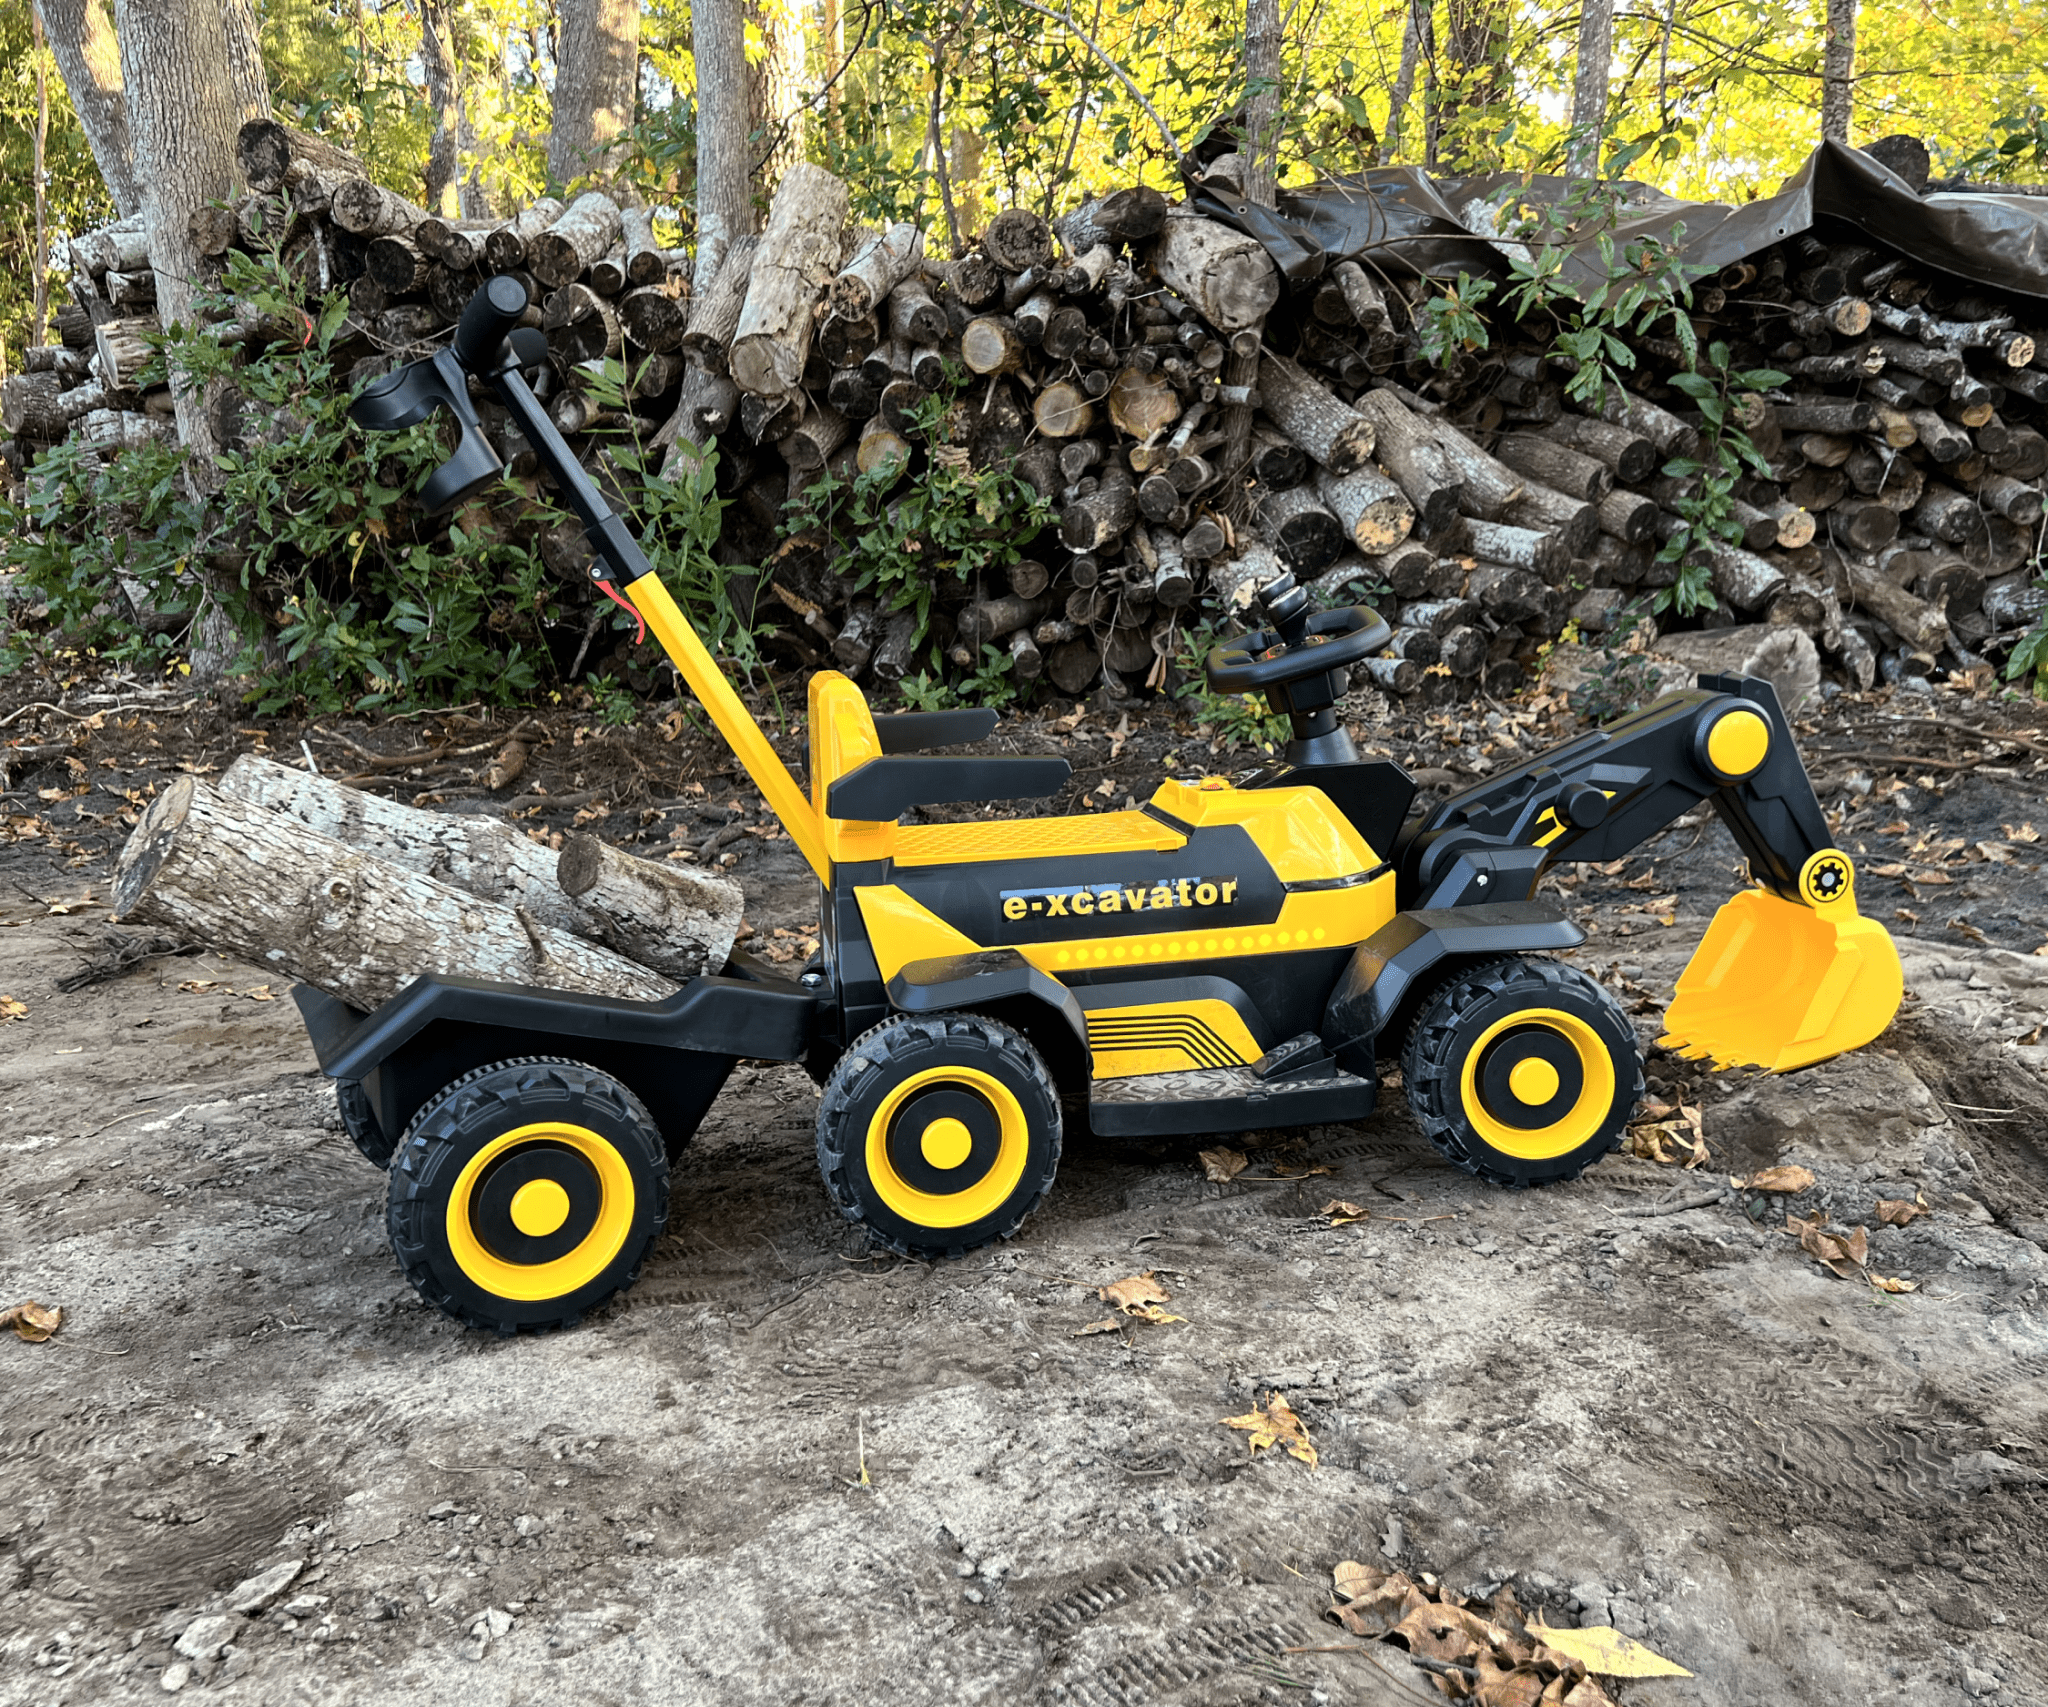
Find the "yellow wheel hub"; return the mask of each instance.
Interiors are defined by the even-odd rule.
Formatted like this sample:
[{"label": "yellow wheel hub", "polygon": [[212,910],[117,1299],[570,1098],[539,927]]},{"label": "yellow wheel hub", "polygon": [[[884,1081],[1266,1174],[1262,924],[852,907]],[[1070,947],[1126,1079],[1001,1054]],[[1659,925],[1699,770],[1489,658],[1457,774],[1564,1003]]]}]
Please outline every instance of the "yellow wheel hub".
[{"label": "yellow wheel hub", "polygon": [[[1525,1160],[1549,1159],[1569,1154],[1591,1139],[1611,1113],[1617,1092],[1617,1075],[1607,1045],[1584,1018],[1558,1009],[1532,1007],[1510,1014],[1486,1028],[1467,1053],[1460,1074],[1461,1103],[1466,1120],[1477,1135],[1498,1152]],[[1567,1105],[1548,1111],[1537,1125],[1528,1124],[1530,1113],[1560,1100],[1573,1078],[1578,1088]],[[1509,1055],[1503,1074],[1494,1058],[1495,1046]]]},{"label": "yellow wheel hub", "polygon": [[[869,1121],[864,1150],[867,1176],[874,1193],[891,1212],[922,1228],[947,1229],[968,1226],[995,1214],[1017,1189],[1028,1164],[1030,1137],[1027,1117],[1017,1095],[996,1077],[974,1068],[948,1065],[914,1073],[892,1088]],[[923,1120],[907,1105],[933,1092],[948,1092],[953,1111]]]},{"label": "yellow wheel hub", "polygon": [[[595,1131],[568,1123],[542,1122],[516,1128],[489,1141],[467,1162],[450,1192],[444,1224],[451,1254],[465,1275],[482,1289],[504,1299],[532,1302],[568,1296],[595,1281],[620,1254],[634,1220],[637,1197],[632,1171],[616,1146]],[[492,1177],[507,1167],[528,1174],[500,1208]],[[562,1243],[565,1234],[575,1234],[562,1250],[543,1245],[544,1257],[521,1261],[513,1248],[522,1240]]]},{"label": "yellow wheel hub", "polygon": [[554,1179],[537,1179],[522,1185],[511,1199],[510,1214],[514,1226],[522,1233],[532,1237],[543,1237],[558,1231],[568,1218],[571,1206],[567,1191]]},{"label": "yellow wheel hub", "polygon": [[920,1139],[920,1148],[925,1159],[936,1169],[950,1170],[959,1166],[969,1158],[972,1146],[972,1135],[963,1121],[943,1116],[926,1127]]},{"label": "yellow wheel hub", "polygon": [[1560,1087],[1560,1075],[1551,1063],[1537,1057],[1528,1057],[1516,1063],[1509,1073],[1509,1086],[1515,1096],[1524,1103],[1540,1107],[1556,1096]]}]

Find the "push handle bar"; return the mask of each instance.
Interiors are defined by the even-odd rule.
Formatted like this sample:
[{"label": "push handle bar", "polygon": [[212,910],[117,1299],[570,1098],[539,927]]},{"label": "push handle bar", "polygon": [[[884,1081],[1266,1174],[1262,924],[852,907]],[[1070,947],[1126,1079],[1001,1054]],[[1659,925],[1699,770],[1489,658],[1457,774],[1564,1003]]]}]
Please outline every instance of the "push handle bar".
[{"label": "push handle bar", "polygon": [[471,297],[458,322],[452,345],[455,356],[469,373],[482,375],[495,369],[500,363],[505,338],[519,325],[529,303],[525,287],[515,278],[499,276],[489,280]]}]

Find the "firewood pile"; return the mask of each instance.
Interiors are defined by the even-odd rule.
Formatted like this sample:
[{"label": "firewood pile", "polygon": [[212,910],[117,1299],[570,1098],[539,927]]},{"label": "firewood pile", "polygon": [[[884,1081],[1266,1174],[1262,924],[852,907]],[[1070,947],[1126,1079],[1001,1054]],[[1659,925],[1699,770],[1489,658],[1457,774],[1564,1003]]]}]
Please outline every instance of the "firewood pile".
[{"label": "firewood pile", "polygon": [[[1434,366],[1421,353],[1425,280],[1346,260],[1294,292],[1256,240],[1148,189],[1121,190],[1048,221],[1022,208],[997,213],[966,254],[944,258],[914,226],[851,223],[846,186],[817,166],[798,165],[778,185],[763,232],[733,243],[708,279],[656,242],[649,214],[596,189],[485,225],[442,220],[373,183],[340,149],[266,121],[241,133],[246,199],[193,221],[207,253],[282,239],[286,261],[315,291],[346,289],[360,378],[435,347],[485,276],[518,276],[552,352],[541,386],[554,420],[604,487],[631,503],[634,485],[609,454],[629,434],[680,461],[716,444],[730,560],[759,566],[759,607],[799,658],[887,688],[939,658],[964,671],[995,647],[1015,676],[1071,694],[1167,684],[1193,630],[1242,616],[1254,589],[1286,568],[1330,602],[1372,602],[1395,629],[1364,675],[1393,695],[1511,690],[1568,621],[1597,636],[1681,571],[1659,557],[1700,477],[1665,470],[1700,453],[1705,422],[1694,399],[1666,383],[1684,357],[1668,338],[1636,337],[1629,387],[1577,404],[1543,328],[1496,320],[1489,348]],[[1719,608],[1701,620],[1796,626],[1855,685],[1993,660],[2036,620],[2048,422],[2048,316],[1893,253],[1804,235],[1746,257],[1694,288],[1700,338],[1730,343],[1736,368],[1773,366],[1791,377],[1778,392],[1741,398],[1736,419],[1770,466],[1737,482],[1729,513],[1740,540],[1695,540]],[[1010,463],[1057,519],[995,585],[936,573],[930,630],[860,585],[848,541],[783,526],[791,500],[826,474],[915,481],[930,457],[963,454],[979,467]],[[3,397],[13,460],[72,433],[113,450],[170,432],[168,394],[134,392],[154,291],[140,230],[96,231],[73,244],[75,302]],[[485,423],[516,478],[536,477],[533,451],[489,403]],[[538,541],[549,566],[573,583],[589,557],[572,527]],[[935,391],[951,396],[944,445],[920,441],[918,413]],[[262,317],[247,313],[219,335],[260,341]],[[594,376],[623,361],[624,406]],[[643,659],[622,645],[614,661],[641,687]]]}]

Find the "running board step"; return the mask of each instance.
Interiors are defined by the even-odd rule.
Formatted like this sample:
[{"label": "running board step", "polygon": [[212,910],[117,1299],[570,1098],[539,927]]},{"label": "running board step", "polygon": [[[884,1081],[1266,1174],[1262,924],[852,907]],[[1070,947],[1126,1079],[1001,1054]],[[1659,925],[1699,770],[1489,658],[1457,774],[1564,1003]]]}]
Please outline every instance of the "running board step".
[{"label": "running board step", "polygon": [[1090,1086],[1089,1121],[1094,1132],[1107,1136],[1162,1136],[1241,1132],[1246,1130],[1356,1121],[1368,1117],[1376,1103],[1376,1083],[1335,1069],[1294,1079],[1262,1081],[1246,1065],[1098,1080]]}]

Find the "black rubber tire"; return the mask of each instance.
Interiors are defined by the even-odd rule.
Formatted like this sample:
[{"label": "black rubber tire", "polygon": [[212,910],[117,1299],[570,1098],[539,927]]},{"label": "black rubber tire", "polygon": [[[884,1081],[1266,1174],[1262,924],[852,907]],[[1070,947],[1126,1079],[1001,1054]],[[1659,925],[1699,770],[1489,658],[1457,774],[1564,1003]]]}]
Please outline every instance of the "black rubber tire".
[{"label": "black rubber tire", "polygon": [[[844,1218],[865,1224],[877,1242],[900,1254],[921,1259],[954,1257],[1014,1234],[1052,1185],[1061,1152],[1063,1131],[1059,1093],[1041,1055],[1024,1035],[999,1021],[979,1015],[958,1013],[927,1017],[903,1016],[884,1021],[859,1037],[834,1066],[824,1085],[817,1125],[817,1156],[827,1190]],[[870,1178],[866,1153],[868,1128],[892,1091],[911,1075],[955,1064],[989,1075],[1014,1096],[1025,1120],[1029,1140],[1017,1184],[992,1212],[962,1226],[935,1228],[905,1218],[885,1202]]]},{"label": "black rubber tire", "polygon": [[[613,1077],[574,1060],[530,1056],[479,1067],[443,1088],[418,1111],[399,1144],[390,1169],[387,1220],[395,1254],[410,1283],[427,1302],[468,1325],[509,1336],[523,1329],[565,1328],[634,1283],[668,1219],[670,1174],[666,1149],[659,1127],[634,1093]],[[482,1286],[464,1270],[450,1246],[447,1224],[448,1201],[468,1161],[495,1137],[541,1120],[583,1127],[606,1140],[624,1162],[633,1183],[631,1214],[620,1249],[600,1272],[568,1293],[536,1300],[509,1299]]]},{"label": "black rubber tire", "polygon": [[337,1102],[343,1129],[366,1160],[381,1172],[387,1170],[396,1145],[384,1133],[375,1116],[368,1096],[359,1081],[337,1080],[335,1086]]},{"label": "black rubber tire", "polygon": [[[1459,1168],[1494,1183],[1519,1188],[1570,1180],[1617,1147],[1644,1088],[1641,1048],[1625,1012],[1606,989],[1578,969],[1539,957],[1513,957],[1463,969],[1442,982],[1413,1023],[1403,1057],[1404,1088],[1419,1124],[1435,1146]],[[1580,1018],[1604,1045],[1614,1070],[1614,1100],[1596,1129],[1574,1149],[1554,1157],[1521,1158],[1496,1147],[1474,1128],[1464,1108],[1461,1084],[1467,1055],[1488,1028],[1519,1010],[1552,1008]]]}]

